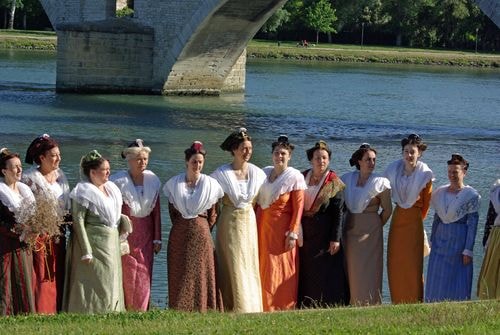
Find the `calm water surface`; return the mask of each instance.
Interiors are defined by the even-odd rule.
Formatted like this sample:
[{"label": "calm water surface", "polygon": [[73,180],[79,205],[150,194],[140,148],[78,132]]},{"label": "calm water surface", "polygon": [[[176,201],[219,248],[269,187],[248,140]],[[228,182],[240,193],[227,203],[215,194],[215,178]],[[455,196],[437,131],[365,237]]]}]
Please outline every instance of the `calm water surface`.
[{"label": "calm water surface", "polygon": [[[287,134],[296,145],[291,164],[300,169],[308,168],[305,151],[320,139],[326,140],[333,149],[332,168],[340,174],[350,171],[347,159],[362,142],[368,142],[378,149],[378,172],[382,171],[391,161],[400,158],[399,140],[410,133],[419,133],[430,145],[423,158],[436,173],[435,186],[447,184],[446,163],[451,153],[460,152],[472,163],[466,182],[477,189],[483,197],[475,249],[473,297],[483,254],[482,240],[489,187],[496,178],[500,178],[500,71],[475,69],[362,64],[283,63],[248,60],[246,94],[199,98],[116,95],[80,95],[55,93],[55,54],[43,52],[0,51],[0,145],[20,152],[23,156],[31,140],[42,133],[48,133],[60,142],[63,156],[62,167],[73,185],[79,180],[78,163],[81,155],[94,148],[109,156],[113,170],[126,168],[119,154],[125,144],[136,138],[142,138],[153,149],[149,167],[164,181],[184,170],[183,151],[194,140],[203,140],[208,151],[205,172],[209,173],[219,165],[230,160],[230,155],[217,147],[233,128],[245,125],[254,139],[254,163],[260,166],[271,165],[270,144],[279,134]],[[166,205],[167,200],[162,196],[164,249],[156,258],[153,285],[153,303],[165,307],[167,290],[166,275],[166,248],[170,226]],[[429,233],[433,214],[432,209],[424,225]],[[389,302],[386,278],[384,273],[384,301]]]}]

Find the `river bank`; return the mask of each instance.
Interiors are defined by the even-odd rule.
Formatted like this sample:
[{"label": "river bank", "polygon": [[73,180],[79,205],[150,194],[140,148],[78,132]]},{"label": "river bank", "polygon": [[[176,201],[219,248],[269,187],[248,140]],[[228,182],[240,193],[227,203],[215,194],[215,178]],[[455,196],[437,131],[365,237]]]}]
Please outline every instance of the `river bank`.
[{"label": "river bank", "polygon": [[[460,51],[388,47],[326,44],[316,45],[312,44],[308,47],[298,47],[296,42],[277,42],[261,40],[252,40],[247,47],[247,57],[259,59],[293,60],[306,61],[335,62],[364,63],[408,64],[431,65],[440,65],[466,67],[500,68],[500,54],[488,54]],[[57,38],[54,32],[38,31],[0,30],[0,49],[48,50],[53,51],[57,49]]]},{"label": "river bank", "polygon": [[475,302],[458,302],[406,305],[385,305],[377,307],[317,309],[269,313],[244,314],[222,313],[185,313],[168,310],[155,310],[144,313],[126,313],[102,315],[78,315],[62,314],[51,316],[34,315],[0,318],[0,334],[22,334],[32,333],[36,329],[37,335],[50,334],[172,334],[299,334],[319,333],[326,334],[459,334],[492,334],[498,331],[500,324],[498,316],[500,309],[500,301],[491,300]]}]

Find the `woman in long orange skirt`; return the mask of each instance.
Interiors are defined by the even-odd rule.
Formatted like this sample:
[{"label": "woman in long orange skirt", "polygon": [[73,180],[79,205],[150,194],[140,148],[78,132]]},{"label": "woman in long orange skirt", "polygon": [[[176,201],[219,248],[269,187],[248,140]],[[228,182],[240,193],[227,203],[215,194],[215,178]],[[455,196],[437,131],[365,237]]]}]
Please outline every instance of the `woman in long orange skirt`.
[{"label": "woman in long orange skirt", "polygon": [[397,204],[392,216],[388,242],[388,254],[387,258],[389,286],[392,303],[414,303],[423,301],[423,260],[424,238],[423,222],[428,212],[432,190],[433,173],[427,165],[419,160],[422,154],[426,150],[427,146],[418,135],[412,134],[401,141],[403,158],[390,164],[385,171],[385,176],[390,180],[392,191],[392,199]]},{"label": "woman in long orange skirt", "polygon": [[299,236],[300,222],[303,210],[305,182],[302,174],[297,170],[288,166],[294,146],[288,142],[288,136],[281,135],[272,145],[273,159],[274,166],[264,168],[267,178],[260,191],[258,199],[257,218],[259,246],[259,266],[260,270],[264,311],[285,310],[294,308],[297,302],[298,284],[298,260],[297,241]]}]

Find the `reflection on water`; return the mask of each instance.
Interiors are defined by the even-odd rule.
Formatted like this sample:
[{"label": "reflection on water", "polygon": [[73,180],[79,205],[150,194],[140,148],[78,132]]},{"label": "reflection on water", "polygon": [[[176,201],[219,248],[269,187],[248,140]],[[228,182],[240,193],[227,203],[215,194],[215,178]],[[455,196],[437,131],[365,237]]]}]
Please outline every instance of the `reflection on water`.
[{"label": "reflection on water", "polygon": [[[479,271],[483,251],[480,243],[486,214],[488,189],[495,178],[499,178],[500,122],[498,116],[500,101],[500,70],[493,70],[362,64],[286,63],[249,60],[247,68],[246,93],[219,97],[179,97],[112,95],[55,94],[55,55],[51,53],[0,51],[0,145],[14,149],[23,155],[32,139],[42,133],[49,133],[60,142],[63,159],[62,166],[73,186],[79,178],[78,163],[81,155],[94,147],[110,158],[113,170],[125,168],[125,163],[119,155],[124,145],[136,138],[143,138],[152,149],[150,167],[163,181],[184,170],[183,151],[195,139],[203,141],[208,151],[205,172],[210,173],[217,166],[230,160],[230,155],[217,147],[234,127],[246,126],[254,140],[253,162],[260,166],[271,165],[270,144],[279,134],[286,133],[296,145],[291,164],[300,169],[308,167],[305,151],[319,139],[326,139],[333,149],[332,168],[341,174],[351,170],[347,160],[361,142],[370,142],[378,151],[378,171],[382,171],[390,162],[400,157],[400,139],[410,133],[419,133],[430,145],[423,158],[436,173],[436,186],[447,183],[446,162],[452,152],[460,152],[472,163],[466,181],[483,195],[474,261],[475,279]],[[163,198],[163,251],[156,256],[153,289],[153,303],[164,307],[166,300],[166,246],[170,224],[166,208],[167,199]],[[384,302],[389,302],[387,283],[383,283]],[[433,211],[424,223],[429,234]]]}]

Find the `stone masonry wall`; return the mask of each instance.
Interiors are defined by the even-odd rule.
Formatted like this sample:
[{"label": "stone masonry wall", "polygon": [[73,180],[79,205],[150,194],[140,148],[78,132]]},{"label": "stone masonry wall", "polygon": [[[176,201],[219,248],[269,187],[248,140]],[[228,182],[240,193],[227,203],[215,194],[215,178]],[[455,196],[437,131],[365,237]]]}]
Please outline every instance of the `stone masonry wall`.
[{"label": "stone masonry wall", "polygon": [[60,92],[106,92],[151,93],[152,87],[154,36],[152,29],[141,27],[129,27],[125,30],[119,29],[120,25],[115,23],[119,20],[115,19],[92,24],[74,25],[63,25],[59,31],[56,90]]}]

